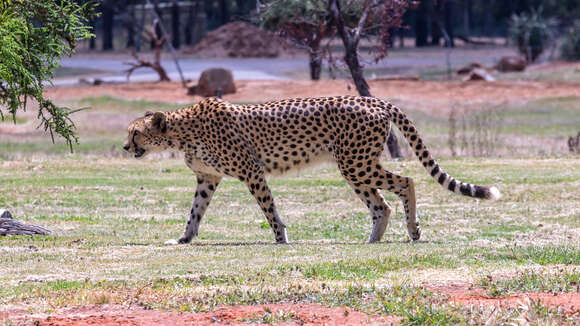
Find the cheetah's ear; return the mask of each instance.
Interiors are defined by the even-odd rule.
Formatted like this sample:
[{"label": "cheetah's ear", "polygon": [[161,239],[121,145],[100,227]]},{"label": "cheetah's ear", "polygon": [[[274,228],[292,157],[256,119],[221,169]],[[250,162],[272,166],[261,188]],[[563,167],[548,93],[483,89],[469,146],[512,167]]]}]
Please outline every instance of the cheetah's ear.
[{"label": "cheetah's ear", "polygon": [[154,112],[150,111],[146,111],[144,117],[146,117],[150,116],[154,114]]},{"label": "cheetah's ear", "polygon": [[165,115],[163,112],[156,112],[153,114],[152,125],[155,131],[157,131],[161,133],[165,133],[167,131],[167,127]]}]

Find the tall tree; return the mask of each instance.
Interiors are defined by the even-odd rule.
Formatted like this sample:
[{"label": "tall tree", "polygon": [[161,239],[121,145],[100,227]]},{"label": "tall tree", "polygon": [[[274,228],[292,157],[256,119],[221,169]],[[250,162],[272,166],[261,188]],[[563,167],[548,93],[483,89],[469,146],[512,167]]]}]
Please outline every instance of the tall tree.
[{"label": "tall tree", "polygon": [[[348,4],[343,8],[340,0],[329,0],[329,13],[345,48],[345,55],[344,59],[349,69],[357,90],[361,96],[372,96],[368,84],[365,80],[362,67],[359,60],[358,51],[360,40],[364,33],[371,27],[377,31],[378,36],[377,55],[376,60],[380,60],[387,55],[387,49],[390,39],[390,30],[401,27],[403,16],[409,5],[409,1],[403,0],[389,0],[385,1],[371,0],[365,0],[364,3],[358,2],[352,2]],[[392,157],[402,157],[395,135],[391,131],[387,143],[389,151]],[[360,4],[360,8],[355,6]]]}]

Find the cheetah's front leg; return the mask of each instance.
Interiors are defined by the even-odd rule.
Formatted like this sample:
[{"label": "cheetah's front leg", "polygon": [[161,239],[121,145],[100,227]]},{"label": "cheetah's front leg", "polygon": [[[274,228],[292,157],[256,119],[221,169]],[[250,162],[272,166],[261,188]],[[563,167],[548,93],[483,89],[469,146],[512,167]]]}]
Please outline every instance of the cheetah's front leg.
[{"label": "cheetah's front leg", "polygon": [[252,178],[244,181],[250,191],[257,201],[265,215],[267,220],[275,235],[276,242],[279,244],[283,244],[287,243],[287,239],[286,226],[279,216],[270,190],[267,184],[263,173],[259,173]]},{"label": "cheetah's front leg", "polygon": [[223,177],[196,172],[197,180],[197,186],[188,222],[185,230],[178,242],[181,244],[190,242],[198,233],[200,222],[211,200],[214,193],[222,178]]}]

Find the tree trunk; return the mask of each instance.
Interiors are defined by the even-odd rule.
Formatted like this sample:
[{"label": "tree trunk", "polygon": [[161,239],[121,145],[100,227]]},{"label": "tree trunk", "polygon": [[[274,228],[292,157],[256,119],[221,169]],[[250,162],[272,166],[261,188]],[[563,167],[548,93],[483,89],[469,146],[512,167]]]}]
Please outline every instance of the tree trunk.
[{"label": "tree trunk", "polygon": [[441,32],[439,26],[439,25],[436,19],[432,19],[431,26],[431,45],[438,46],[440,45],[441,35],[442,37]]},{"label": "tree trunk", "polygon": [[177,1],[174,0],[171,9],[172,29],[172,33],[171,38],[172,44],[175,49],[179,49],[180,45],[180,9]]},{"label": "tree trunk", "polygon": [[416,47],[422,47],[428,45],[428,28],[427,24],[428,10],[428,6],[427,1],[421,1],[420,4],[415,13],[416,17],[415,26],[415,39]]},{"label": "tree trunk", "polygon": [[469,38],[471,34],[472,14],[472,0],[465,0],[464,7],[464,30],[465,36]]},{"label": "tree trunk", "polygon": [[129,16],[126,22],[125,21],[127,32],[127,41],[126,46],[127,48],[134,47],[135,45],[135,24],[136,20],[135,13],[135,8],[136,7],[132,6],[129,10]]},{"label": "tree trunk", "polygon": [[103,23],[103,39],[102,48],[104,51],[113,49],[113,29],[114,9],[112,3],[109,1],[104,1],[102,5]]},{"label": "tree trunk", "polygon": [[404,48],[405,46],[405,29],[403,28],[399,28],[398,30],[399,42],[399,46],[400,48]]},{"label": "tree trunk", "polygon": [[[161,20],[162,18],[162,13],[158,5],[158,1],[153,1],[153,9],[157,15],[159,18],[160,16],[160,20],[157,25],[156,23],[155,26],[154,31],[156,36],[159,40],[162,36],[161,28],[159,25],[163,23]],[[151,49],[155,50],[156,47],[155,40],[151,39],[150,41],[150,45]]]},{"label": "tree trunk", "polygon": [[443,6],[442,1],[438,1],[433,3],[432,7],[431,22],[431,45],[439,46],[442,35],[441,28],[441,18],[443,10]]},{"label": "tree trunk", "polygon": [[186,22],[184,26],[184,41],[186,45],[192,45],[193,43],[193,35],[192,30],[195,25],[195,9],[197,9],[198,3],[196,0],[195,2],[190,5],[187,10],[188,11],[187,16]]},{"label": "tree trunk", "polygon": [[447,1],[444,5],[444,26],[449,38],[449,44],[447,39],[446,41],[445,39],[445,46],[448,47],[454,47],[454,25],[453,21],[454,13],[454,6],[455,6],[453,1]]},{"label": "tree trunk", "polygon": [[230,1],[226,0],[221,0],[219,1],[220,9],[220,16],[221,25],[223,25],[227,23],[229,23],[231,17],[230,16]]},{"label": "tree trunk", "polygon": [[94,35],[95,33],[95,37],[91,37],[89,40],[89,48],[90,50],[94,50],[96,47],[96,41],[95,43],[96,36],[96,27],[95,20],[93,19],[89,22],[91,29],[91,31]]},{"label": "tree trunk", "polygon": [[[343,21],[340,9],[340,5],[338,0],[329,0],[329,7],[330,13],[337,27],[338,32],[343,42],[345,50],[345,59],[358,92],[362,96],[372,96],[370,92],[369,87],[364,77],[363,71],[358,58],[358,46],[360,39],[360,34],[355,30],[348,30]],[[402,157],[396,138],[391,131],[389,133],[387,144],[388,149],[392,158]]]},{"label": "tree trunk", "polygon": [[309,63],[311,80],[320,80],[321,73],[322,67],[322,55],[320,47],[320,39],[316,37],[310,44],[310,50],[309,57],[310,61]]},{"label": "tree trunk", "polygon": [[193,44],[197,44],[207,33],[208,26],[208,18],[206,10],[204,1],[198,1],[196,7],[196,11],[195,24],[193,30]]}]

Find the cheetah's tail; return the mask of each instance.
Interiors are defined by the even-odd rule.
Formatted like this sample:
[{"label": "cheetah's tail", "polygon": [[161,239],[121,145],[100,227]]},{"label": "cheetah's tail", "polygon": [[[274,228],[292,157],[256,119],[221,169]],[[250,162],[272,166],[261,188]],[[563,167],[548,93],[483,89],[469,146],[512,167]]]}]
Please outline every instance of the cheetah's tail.
[{"label": "cheetah's tail", "polygon": [[462,182],[454,178],[442,170],[437,163],[432,157],[426,146],[425,146],[412,121],[408,118],[406,114],[396,107],[391,104],[386,104],[391,106],[391,120],[403,134],[409,144],[422,164],[430,175],[441,185],[445,188],[455,193],[471,197],[486,199],[499,199],[501,195],[500,191],[495,187],[489,187],[476,185]]}]

